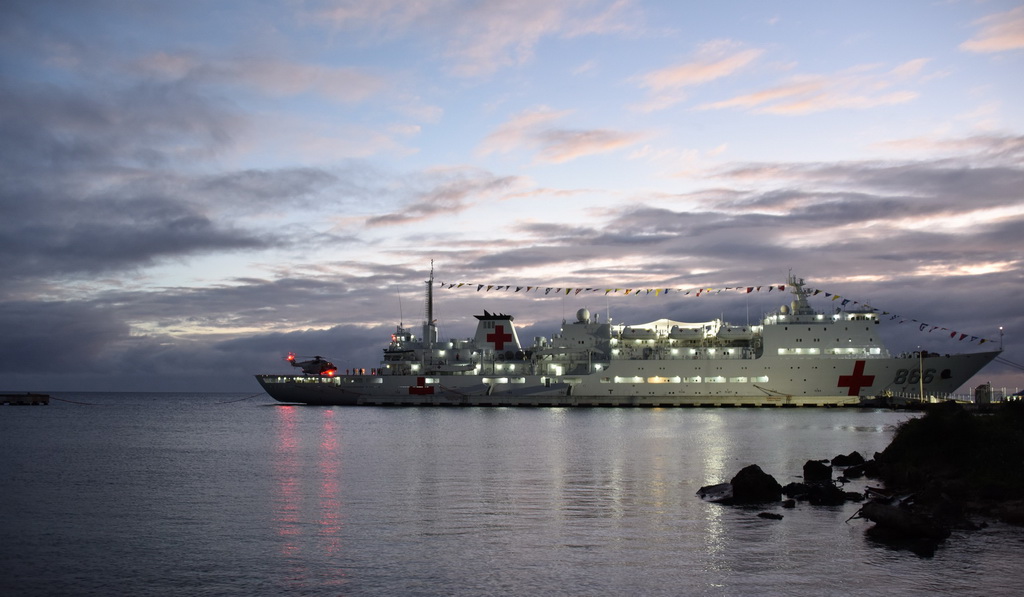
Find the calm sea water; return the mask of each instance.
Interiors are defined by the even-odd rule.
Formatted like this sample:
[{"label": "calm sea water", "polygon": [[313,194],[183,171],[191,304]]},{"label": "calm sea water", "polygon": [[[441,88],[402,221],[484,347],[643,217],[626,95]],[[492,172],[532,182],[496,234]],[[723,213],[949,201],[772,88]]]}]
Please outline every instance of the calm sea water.
[{"label": "calm sea water", "polygon": [[[264,395],[57,393],[49,406],[0,408],[0,593],[7,595],[656,595],[1018,595],[1024,550],[1024,530],[995,523],[978,532],[958,532],[929,559],[875,544],[863,537],[868,522],[849,519],[858,506],[740,509],[702,502],[694,494],[700,486],[728,480],[743,466],[755,462],[784,484],[796,479],[805,461],[857,450],[869,455],[888,445],[894,425],[910,415],[889,412],[828,409],[566,409],[305,407],[277,405]],[[764,520],[755,515],[766,509],[784,514],[782,521]]]}]

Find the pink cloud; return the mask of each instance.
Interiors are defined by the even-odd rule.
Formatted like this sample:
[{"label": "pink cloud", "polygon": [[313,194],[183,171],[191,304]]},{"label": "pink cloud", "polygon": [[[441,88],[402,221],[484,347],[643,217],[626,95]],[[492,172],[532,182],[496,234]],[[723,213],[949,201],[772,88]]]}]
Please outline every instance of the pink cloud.
[{"label": "pink cloud", "polygon": [[428,180],[422,181],[427,187],[413,193],[412,199],[393,212],[367,218],[364,223],[368,227],[387,227],[427,220],[439,216],[450,217],[458,213],[465,211],[497,195],[499,201],[504,193],[517,190],[524,180],[519,177],[511,176],[498,177],[486,172],[465,168],[457,168],[428,173]]},{"label": "pink cloud", "polygon": [[481,146],[480,153],[486,155],[493,153],[506,153],[533,144],[532,140],[535,136],[537,131],[570,113],[569,111],[557,111],[545,106],[541,106],[535,109],[522,112],[501,125],[496,130],[486,137]]},{"label": "pink cloud", "polygon": [[1024,5],[1006,12],[989,15],[973,23],[982,26],[982,30],[972,38],[959,46],[962,50],[981,53],[988,53],[1024,49]]},{"label": "pink cloud", "polygon": [[865,109],[886,105],[900,104],[912,101],[918,97],[918,93],[910,90],[899,90],[894,87],[918,76],[928,61],[924,59],[915,59],[902,64],[886,72],[876,73],[877,67],[872,65],[863,65],[832,76],[820,75],[803,75],[795,76],[776,86],[717,102],[707,103],[697,107],[703,110],[736,108],[771,114],[790,115],[806,114],[837,109]]},{"label": "pink cloud", "polygon": [[641,87],[647,88],[651,93],[651,97],[636,108],[642,111],[650,112],[667,108],[685,99],[685,88],[699,85],[737,73],[755,61],[764,51],[757,49],[745,49],[735,42],[728,40],[716,40],[702,45],[694,58],[684,63],[652,71],[637,78]]},{"label": "pink cloud", "polygon": [[337,0],[324,9],[311,12],[310,19],[331,24],[335,27],[371,34],[376,38],[405,35],[412,30],[428,39],[428,43],[445,59],[452,74],[463,77],[487,76],[502,68],[520,65],[532,59],[534,46],[543,38],[618,33],[637,29],[632,23],[639,20],[630,0],[617,0],[613,2],[553,2],[549,0],[494,0],[486,2],[467,0],[435,0],[431,2],[409,2],[405,0]]},{"label": "pink cloud", "polygon": [[555,122],[568,115],[570,111],[556,111],[544,106],[521,113],[500,126],[483,141],[480,150],[480,154],[507,153],[518,150],[526,150],[535,152],[536,161],[544,163],[563,163],[580,157],[613,151],[633,144],[643,139],[643,134],[601,129],[568,129],[555,126]]},{"label": "pink cloud", "polygon": [[641,84],[655,92],[678,89],[689,86],[698,85],[731,75],[752,62],[762,54],[762,50],[750,49],[730,52],[732,43],[724,42],[714,42],[703,47],[697,59],[686,63],[653,71],[641,77]]},{"label": "pink cloud", "polygon": [[631,145],[641,140],[642,136],[638,134],[607,130],[575,130],[553,129],[542,132],[538,137],[543,144],[539,155],[542,161],[548,163],[560,163],[570,161],[579,157],[612,151]]}]

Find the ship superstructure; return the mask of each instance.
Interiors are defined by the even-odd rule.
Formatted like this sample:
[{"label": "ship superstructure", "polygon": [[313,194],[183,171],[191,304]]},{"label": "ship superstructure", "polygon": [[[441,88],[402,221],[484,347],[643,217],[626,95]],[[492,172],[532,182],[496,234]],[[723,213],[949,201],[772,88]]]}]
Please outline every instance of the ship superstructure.
[{"label": "ship superstructure", "polygon": [[433,315],[433,272],[427,282],[427,315],[419,335],[399,324],[378,368],[339,375],[257,375],[257,379],[269,395],[282,402],[333,405],[631,406],[854,406],[869,398],[887,394],[941,397],[951,394],[998,355],[999,351],[949,355],[922,353],[891,355],[878,336],[879,315],[868,307],[825,314],[810,307],[804,281],[791,275],[787,285],[793,299],[755,325],[734,325],[720,319],[696,323],[661,319],[647,323],[627,325],[603,321],[585,308],[577,311],[575,321],[563,323],[559,332],[522,345],[512,315],[483,311],[473,338],[440,341]]}]

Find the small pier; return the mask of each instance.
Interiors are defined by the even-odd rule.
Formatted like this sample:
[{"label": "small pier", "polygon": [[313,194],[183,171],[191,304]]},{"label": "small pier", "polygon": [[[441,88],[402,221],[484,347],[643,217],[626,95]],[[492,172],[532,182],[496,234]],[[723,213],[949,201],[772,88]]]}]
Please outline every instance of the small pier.
[{"label": "small pier", "polygon": [[7,405],[49,405],[50,396],[47,394],[31,393],[27,392],[18,394],[0,394],[0,404]]}]

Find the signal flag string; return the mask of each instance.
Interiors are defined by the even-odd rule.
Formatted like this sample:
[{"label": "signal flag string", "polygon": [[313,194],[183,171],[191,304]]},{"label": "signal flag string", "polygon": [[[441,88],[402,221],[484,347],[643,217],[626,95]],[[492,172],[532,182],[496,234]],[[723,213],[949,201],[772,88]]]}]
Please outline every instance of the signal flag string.
[{"label": "signal flag string", "polygon": [[[788,284],[774,284],[751,286],[740,286],[716,288],[706,287],[684,289],[674,288],[638,288],[576,287],[548,287],[544,286],[483,284],[462,282],[456,283],[436,282],[441,289],[471,289],[475,288],[476,292],[501,292],[528,293],[559,296],[576,295],[583,293],[601,293],[606,296],[610,295],[633,296],[660,296],[672,294],[674,296],[699,297],[726,292],[749,294],[755,292],[785,291]],[[805,293],[809,296],[823,295],[833,301],[840,301],[842,307],[852,304],[861,306],[882,316],[889,316],[889,320],[902,324],[909,322],[918,324],[919,332],[950,332],[950,338],[962,341],[969,338],[969,342],[976,342],[980,345],[993,340],[979,336],[960,332],[875,308],[866,303],[844,297],[840,295],[819,289],[805,288]]]}]

